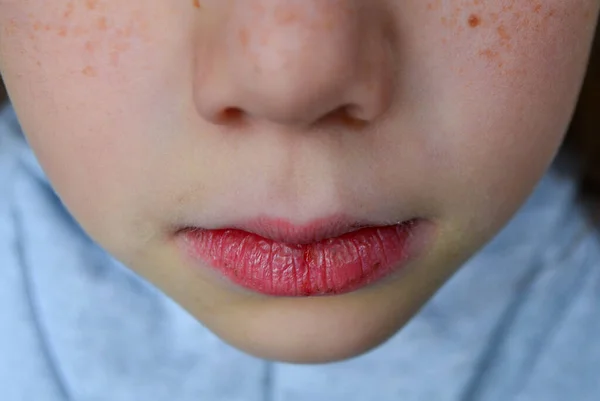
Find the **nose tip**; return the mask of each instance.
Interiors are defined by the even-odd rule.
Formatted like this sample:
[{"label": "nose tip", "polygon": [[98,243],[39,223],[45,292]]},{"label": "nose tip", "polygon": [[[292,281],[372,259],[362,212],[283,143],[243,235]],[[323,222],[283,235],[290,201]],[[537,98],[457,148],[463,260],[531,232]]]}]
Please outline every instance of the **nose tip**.
[{"label": "nose tip", "polygon": [[390,61],[380,20],[374,18],[370,19],[358,11],[354,0],[258,0],[251,2],[239,0],[231,9],[223,32],[209,54],[199,57],[195,97],[198,112],[207,120],[216,124],[231,124],[243,120],[264,121],[281,125],[308,126],[326,120],[334,119],[348,123],[364,124],[374,121],[388,110],[392,97],[392,81]]}]

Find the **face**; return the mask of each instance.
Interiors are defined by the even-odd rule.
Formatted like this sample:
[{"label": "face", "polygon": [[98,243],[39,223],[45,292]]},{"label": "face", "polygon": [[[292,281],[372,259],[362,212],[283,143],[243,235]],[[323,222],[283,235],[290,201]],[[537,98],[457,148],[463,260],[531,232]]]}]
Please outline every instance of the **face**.
[{"label": "face", "polygon": [[[87,233],[111,254],[164,291],[227,342],[260,357],[299,362],[323,362],[354,356],[373,348],[397,332],[467,259],[489,241],[517,211],[554,158],[573,112],[585,70],[600,4],[597,0],[489,0],[484,2],[456,0],[179,0],[0,0],[0,67],[27,138],[59,196]],[[349,247],[360,253],[349,258]]]}]

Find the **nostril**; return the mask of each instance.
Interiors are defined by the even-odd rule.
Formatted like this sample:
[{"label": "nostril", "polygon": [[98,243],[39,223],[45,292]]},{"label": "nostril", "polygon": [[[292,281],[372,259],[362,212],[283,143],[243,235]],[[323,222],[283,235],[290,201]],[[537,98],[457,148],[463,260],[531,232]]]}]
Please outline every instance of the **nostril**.
[{"label": "nostril", "polygon": [[335,110],[326,117],[325,120],[335,124],[339,124],[352,129],[361,129],[368,125],[368,121],[358,117],[360,115],[360,111],[357,106],[349,105],[345,105]]},{"label": "nostril", "polygon": [[216,123],[224,125],[236,125],[240,124],[244,121],[245,117],[244,111],[239,108],[235,107],[227,107],[218,113],[216,117]]},{"label": "nostril", "polygon": [[346,123],[356,128],[361,128],[365,126],[369,123],[369,118],[365,118],[364,112],[362,108],[358,106],[354,105],[347,105],[344,109],[344,114]]}]

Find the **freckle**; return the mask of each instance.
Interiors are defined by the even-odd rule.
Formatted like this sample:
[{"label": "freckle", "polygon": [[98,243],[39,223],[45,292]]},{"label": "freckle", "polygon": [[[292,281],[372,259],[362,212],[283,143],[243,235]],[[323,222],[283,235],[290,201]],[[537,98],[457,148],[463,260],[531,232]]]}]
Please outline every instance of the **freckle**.
[{"label": "freckle", "polygon": [[119,27],[116,31],[117,37],[122,38],[127,38],[131,36],[133,31],[133,27],[130,25],[125,28],[126,29],[120,28]]},{"label": "freckle", "polygon": [[96,49],[96,47],[93,42],[89,41],[86,41],[85,46],[84,46],[86,51],[90,53],[93,53]]},{"label": "freckle", "polygon": [[46,24],[44,27],[45,32],[46,31],[50,31],[52,28],[50,24]]},{"label": "freckle", "polygon": [[60,29],[59,27],[58,34],[59,36],[64,37],[67,35],[67,31],[66,27],[61,27]]},{"label": "freckle", "polygon": [[534,12],[539,13],[540,9],[541,11],[542,5],[538,3],[534,6],[533,10]]},{"label": "freckle", "polygon": [[70,17],[74,10],[74,4],[71,2],[67,4],[65,12],[63,13],[63,17],[66,18]]},{"label": "freckle", "polygon": [[440,8],[441,4],[441,0],[434,0],[434,2],[432,2],[428,3],[427,8],[429,10],[435,10]]},{"label": "freckle", "polygon": [[497,31],[501,39],[507,41],[511,39],[510,35],[507,33],[505,27],[501,25],[497,29]]},{"label": "freckle", "polygon": [[37,21],[35,22],[33,27],[35,31],[38,31],[42,29],[43,25],[40,21]]},{"label": "freckle", "polygon": [[112,48],[116,51],[121,52],[128,50],[131,48],[131,45],[127,43],[123,42],[119,43],[114,44]]},{"label": "freckle", "polygon": [[321,30],[327,32],[331,32],[335,26],[334,21],[330,18],[325,18],[324,20],[319,23],[317,23],[313,24],[316,30]]},{"label": "freckle", "polygon": [[245,49],[248,45],[249,41],[249,34],[247,29],[246,28],[242,28],[239,32],[239,38],[240,42]]},{"label": "freckle", "polygon": [[107,27],[107,24],[106,17],[100,17],[97,21],[97,27],[102,31],[106,31]]},{"label": "freckle", "polygon": [[441,4],[440,0],[435,0],[435,2],[429,2],[427,5],[427,10],[431,11],[434,10],[439,9]]},{"label": "freckle", "polygon": [[82,71],[82,74],[89,77],[93,77],[97,76],[96,70],[94,68],[90,66],[86,66]]},{"label": "freckle", "polygon": [[200,0],[193,0],[193,6],[196,8],[200,9],[201,7]]},{"label": "freckle", "polygon": [[76,36],[80,36],[89,32],[88,29],[84,28],[80,26],[76,26],[73,31],[75,35]]},{"label": "freckle", "polygon": [[[131,37],[133,33],[134,29],[135,28],[131,25],[128,25],[125,30],[125,32],[124,32],[126,37]],[[141,23],[140,27],[140,31],[144,31],[147,29],[145,25]]]},{"label": "freckle", "polygon": [[276,10],[275,12],[275,16],[277,20],[280,24],[289,24],[298,20],[299,18],[298,14],[295,11],[291,10]]},{"label": "freckle", "polygon": [[468,19],[468,22],[469,26],[474,28],[475,27],[479,26],[481,22],[479,17],[473,14],[471,14]]},{"label": "freckle", "polygon": [[91,10],[96,9],[98,4],[98,0],[86,0],[86,4],[87,8]]},{"label": "freckle", "polygon": [[508,4],[503,6],[502,10],[505,12],[508,11],[512,10],[513,4],[511,3]]},{"label": "freckle", "polygon": [[485,49],[479,52],[479,56],[480,55],[490,60],[498,57],[498,52],[492,50],[488,48],[489,49]]}]

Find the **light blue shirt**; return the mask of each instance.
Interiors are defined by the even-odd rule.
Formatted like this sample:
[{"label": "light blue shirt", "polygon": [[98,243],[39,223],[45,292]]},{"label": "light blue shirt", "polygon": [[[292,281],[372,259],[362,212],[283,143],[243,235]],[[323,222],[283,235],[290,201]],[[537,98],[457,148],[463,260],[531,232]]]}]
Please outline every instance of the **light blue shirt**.
[{"label": "light blue shirt", "polygon": [[561,171],[574,168],[568,157],[561,154],[519,212],[488,245],[468,261],[406,327],[385,344],[363,356],[348,361],[326,365],[302,366],[262,361],[227,346],[170,299],[108,255],[82,231],[54,193],[21,132],[12,107],[0,110],[0,401],[131,401],[138,400],[161,401],[237,400],[242,401],[358,400],[363,401],[561,401],[600,400],[600,235],[592,229],[575,201],[575,181]]}]

